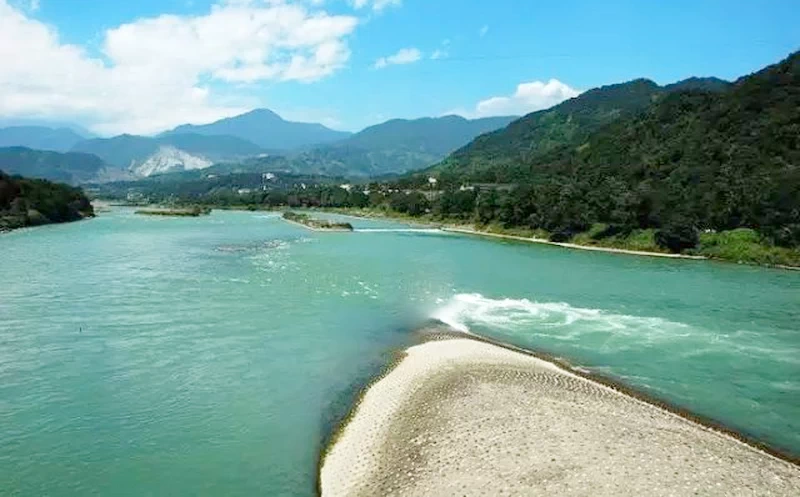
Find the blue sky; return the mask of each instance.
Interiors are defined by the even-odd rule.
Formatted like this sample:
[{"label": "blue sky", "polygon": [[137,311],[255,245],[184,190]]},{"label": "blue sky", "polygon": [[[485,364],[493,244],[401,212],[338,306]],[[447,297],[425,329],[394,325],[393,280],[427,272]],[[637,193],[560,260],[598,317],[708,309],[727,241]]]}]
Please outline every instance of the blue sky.
[{"label": "blue sky", "polygon": [[733,79],[781,59],[800,47],[800,10],[796,0],[749,1],[727,0],[648,2],[637,1],[429,0],[142,0],[131,2],[82,0],[0,0],[0,55],[11,64],[0,75],[0,117],[45,117],[78,122],[101,134],[157,132],[183,122],[205,122],[257,107],[268,107],[291,119],[323,122],[329,126],[352,131],[394,117],[434,116],[454,112],[470,117],[509,113],[520,114],[548,106],[595,86],[646,77],[663,84],[694,75]]}]

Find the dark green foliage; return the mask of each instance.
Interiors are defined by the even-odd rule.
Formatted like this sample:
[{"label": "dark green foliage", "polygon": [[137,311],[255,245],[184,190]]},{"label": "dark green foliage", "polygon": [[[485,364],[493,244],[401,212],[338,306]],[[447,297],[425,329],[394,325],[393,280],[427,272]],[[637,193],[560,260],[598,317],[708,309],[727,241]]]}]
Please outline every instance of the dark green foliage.
[{"label": "dark green foliage", "polygon": [[681,219],[679,218],[669,222],[655,233],[655,240],[658,246],[667,249],[672,252],[679,253],[697,246],[699,242],[699,236],[698,231],[687,218]]},{"label": "dark green foliage", "polygon": [[93,179],[108,167],[99,157],[90,154],[82,153],[63,153],[35,150],[23,147],[0,148],[0,168],[8,173],[70,183],[74,184]]},{"label": "dark green foliage", "polygon": [[446,178],[467,176],[476,181],[504,181],[521,179],[505,170],[521,162],[528,162],[559,147],[567,145],[578,146],[593,132],[614,120],[640,112],[653,102],[662,91],[654,82],[642,79],[590,90],[575,98],[548,109],[532,113],[513,122],[503,129],[480,136],[476,140],[454,153],[431,171],[442,175]]},{"label": "dark green foliage", "polygon": [[41,224],[66,222],[73,221],[93,216],[94,212],[90,202],[80,189],[39,179],[27,179],[16,176],[8,176],[0,170],[0,231],[10,229]]},{"label": "dark green foliage", "polygon": [[398,212],[415,216],[423,215],[429,208],[430,204],[426,198],[421,193],[417,192],[406,193],[404,192],[394,192],[389,198],[389,204],[392,209]]}]

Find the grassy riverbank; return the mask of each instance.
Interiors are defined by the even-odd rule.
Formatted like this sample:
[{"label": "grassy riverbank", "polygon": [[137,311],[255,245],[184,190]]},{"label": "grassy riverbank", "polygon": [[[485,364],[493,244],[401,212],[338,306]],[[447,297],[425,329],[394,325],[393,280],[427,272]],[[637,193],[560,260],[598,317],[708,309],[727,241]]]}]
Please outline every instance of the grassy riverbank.
[{"label": "grassy riverbank", "polygon": [[478,234],[497,235],[514,239],[551,244],[569,248],[597,250],[638,255],[646,255],[711,259],[744,264],[779,267],[791,269],[800,268],[800,250],[774,246],[767,243],[753,230],[744,228],[716,233],[701,233],[698,246],[677,254],[670,253],[656,243],[655,230],[635,230],[627,234],[618,234],[610,236],[600,236],[608,226],[597,224],[587,231],[577,234],[563,242],[551,242],[551,233],[544,230],[535,230],[518,227],[508,228],[496,223],[482,225],[455,219],[438,219],[431,215],[412,216],[388,210],[377,209],[334,208],[325,211],[360,217],[384,219],[419,224],[423,224]]}]

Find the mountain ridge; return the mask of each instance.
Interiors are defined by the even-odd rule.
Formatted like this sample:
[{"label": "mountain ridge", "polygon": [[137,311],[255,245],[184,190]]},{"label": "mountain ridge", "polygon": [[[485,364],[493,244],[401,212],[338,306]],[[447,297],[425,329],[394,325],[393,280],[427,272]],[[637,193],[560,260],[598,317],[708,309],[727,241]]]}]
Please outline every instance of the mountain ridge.
[{"label": "mountain ridge", "polygon": [[251,142],[265,149],[286,150],[332,142],[347,138],[351,133],[331,129],[319,123],[310,123],[287,121],[270,109],[255,109],[243,114],[226,118],[207,124],[198,125],[192,124],[185,124],[161,133],[158,137],[170,136],[191,133],[203,135],[225,135],[234,136]]},{"label": "mountain ridge", "polygon": [[21,146],[34,149],[47,150],[59,152],[67,152],[76,144],[86,139],[85,137],[66,127],[54,128],[43,126],[38,126],[29,125],[25,126],[12,126],[0,128],[0,147]]}]

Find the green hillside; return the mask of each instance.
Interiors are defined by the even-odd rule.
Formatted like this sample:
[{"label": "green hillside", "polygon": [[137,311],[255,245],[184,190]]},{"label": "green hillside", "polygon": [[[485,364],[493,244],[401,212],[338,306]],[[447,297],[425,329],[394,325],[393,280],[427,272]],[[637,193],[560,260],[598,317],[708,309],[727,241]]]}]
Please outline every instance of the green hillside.
[{"label": "green hillside", "polygon": [[529,114],[509,124],[507,128],[483,135],[454,153],[429,171],[448,178],[467,175],[476,180],[493,181],[506,176],[505,170],[512,169],[520,163],[536,162],[537,158],[561,146],[580,146],[592,133],[617,120],[636,115],[670,93],[687,90],[700,90],[712,92],[725,91],[731,84],[718,78],[690,78],[662,87],[647,79],[639,79],[624,83],[605,86],[591,90],[551,108]]},{"label": "green hillside", "polygon": [[[718,86],[710,89],[660,92],[645,80],[603,89],[582,95],[551,110],[530,115],[505,129],[479,139],[453,155],[430,173],[439,174],[445,187],[461,185],[477,180],[513,184],[510,192],[494,190],[447,191],[430,206],[435,214],[548,232],[557,240],[567,240],[579,234],[580,242],[593,244],[625,243],[623,239],[634,235],[651,240],[644,245],[677,251],[692,249],[721,251],[720,243],[737,244],[740,259],[757,258],[763,262],[800,261],[796,248],[791,256],[776,256],[769,246],[799,247],[800,241],[800,54],[796,53],[780,63],[743,78],[721,91]],[[648,100],[653,103],[638,112],[633,112]],[[620,116],[603,125],[599,124],[616,113]],[[729,236],[715,234],[725,231],[738,234]],[[627,92],[631,99],[617,99]],[[754,249],[764,252],[752,256]]]},{"label": "green hillside", "polygon": [[108,165],[100,158],[92,154],[72,152],[64,153],[36,150],[23,147],[0,148],[0,168],[8,173],[75,184],[93,180],[107,169]]},{"label": "green hillside", "polygon": [[0,170],[0,231],[36,225],[74,221],[93,216],[94,212],[90,202],[80,189],[39,179],[28,179],[16,176],[9,176]]}]

